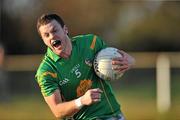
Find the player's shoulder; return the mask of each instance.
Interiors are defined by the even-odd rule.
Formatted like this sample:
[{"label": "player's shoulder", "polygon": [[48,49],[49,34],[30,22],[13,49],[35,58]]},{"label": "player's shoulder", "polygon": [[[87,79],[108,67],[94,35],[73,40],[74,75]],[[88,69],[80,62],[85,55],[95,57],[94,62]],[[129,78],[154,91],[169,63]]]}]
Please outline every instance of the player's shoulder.
[{"label": "player's shoulder", "polygon": [[95,36],[97,35],[93,34],[82,34],[84,35],[79,35],[72,37],[73,42],[74,41],[81,40],[87,40],[91,39]]},{"label": "player's shoulder", "polygon": [[40,74],[46,71],[53,71],[53,62],[52,64],[53,61],[46,55],[45,55],[40,64],[37,70],[37,71],[36,75]]},{"label": "player's shoulder", "polygon": [[90,45],[94,39],[98,38],[98,36],[94,34],[82,34],[84,35],[79,35],[72,37],[72,41],[75,42],[82,44],[86,43],[88,46],[88,42]]}]

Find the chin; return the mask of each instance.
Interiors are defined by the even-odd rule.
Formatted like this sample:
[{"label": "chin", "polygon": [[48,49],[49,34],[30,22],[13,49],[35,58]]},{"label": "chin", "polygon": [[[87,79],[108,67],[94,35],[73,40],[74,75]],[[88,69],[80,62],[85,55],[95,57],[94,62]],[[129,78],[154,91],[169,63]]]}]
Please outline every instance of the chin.
[{"label": "chin", "polygon": [[62,53],[59,55],[63,58],[69,58],[70,55],[68,54]]},{"label": "chin", "polygon": [[61,52],[61,51],[53,49],[53,52],[59,56],[60,56]]}]

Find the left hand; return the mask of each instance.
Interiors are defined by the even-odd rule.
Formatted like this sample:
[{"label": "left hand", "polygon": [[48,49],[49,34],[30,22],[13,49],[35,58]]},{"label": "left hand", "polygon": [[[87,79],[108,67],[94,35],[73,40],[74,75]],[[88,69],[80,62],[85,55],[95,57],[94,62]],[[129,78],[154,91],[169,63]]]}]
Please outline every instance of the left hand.
[{"label": "left hand", "polygon": [[125,52],[121,50],[117,51],[122,55],[122,57],[118,57],[113,59],[112,61],[112,65],[114,65],[113,68],[115,70],[120,73],[123,73],[130,69],[133,65],[135,61],[134,58]]}]

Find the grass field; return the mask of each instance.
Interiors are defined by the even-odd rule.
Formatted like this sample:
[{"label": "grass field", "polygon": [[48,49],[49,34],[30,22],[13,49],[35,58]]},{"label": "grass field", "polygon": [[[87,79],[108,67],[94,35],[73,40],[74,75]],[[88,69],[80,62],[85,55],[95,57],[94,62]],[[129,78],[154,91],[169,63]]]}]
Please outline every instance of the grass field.
[{"label": "grass field", "polygon": [[[142,76],[142,71],[137,72],[133,71],[134,74],[128,73],[128,75],[123,75],[122,80],[118,81],[112,82],[112,85],[115,91],[116,96],[118,100],[121,104],[121,108],[127,120],[180,120],[180,83],[179,70],[175,75],[173,72],[173,74],[171,82],[171,106],[170,110],[166,113],[162,114],[159,114],[156,108],[156,84],[155,77],[151,74],[155,74],[150,72],[149,71],[147,75]],[[16,94],[12,96],[11,97],[9,101],[5,103],[0,102],[0,120],[55,120],[55,118],[40,94],[35,94],[40,92],[38,91],[34,92],[36,93],[26,95],[22,94]],[[130,79],[127,77],[131,76],[131,78]]]},{"label": "grass field", "polygon": [[[20,97],[18,99],[14,100],[9,103],[0,104],[0,120],[51,120],[55,119],[51,112],[47,106],[41,98],[34,96],[29,97],[25,96],[21,96],[22,100],[18,100]],[[176,120],[180,119],[180,102],[177,101],[173,103],[171,110],[167,113],[163,115],[158,114],[158,113],[156,110],[156,105],[155,100],[149,99],[151,100],[142,100],[142,98],[135,99],[130,97],[126,97],[118,96],[118,99],[121,99],[122,109],[125,115],[127,120]]]},{"label": "grass field", "polygon": [[[156,103],[155,98],[151,96],[152,94],[153,93],[148,93],[147,89],[143,89],[143,95],[141,90],[141,94],[137,93],[140,89],[134,88],[137,91],[131,91],[131,92],[124,90],[120,92],[116,91],[116,95],[122,106],[122,109],[125,115],[127,120],[176,120],[180,119],[180,101],[179,97],[172,101],[172,106],[170,110],[170,111],[163,115],[158,114],[157,110],[156,109]],[[22,96],[15,96],[7,103],[1,103],[0,106],[0,120],[51,120],[55,119],[48,107],[44,101],[41,96],[26,96],[20,95]]]}]

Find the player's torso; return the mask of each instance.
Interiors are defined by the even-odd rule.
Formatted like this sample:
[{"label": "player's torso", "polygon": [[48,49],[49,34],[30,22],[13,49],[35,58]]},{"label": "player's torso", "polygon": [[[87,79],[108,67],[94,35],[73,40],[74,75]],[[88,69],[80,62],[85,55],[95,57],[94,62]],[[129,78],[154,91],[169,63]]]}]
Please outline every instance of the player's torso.
[{"label": "player's torso", "polygon": [[[83,44],[84,43],[83,40],[76,41],[72,42],[72,46],[73,46],[71,55],[69,59],[60,59],[56,64],[58,76],[58,81],[61,93],[64,100],[71,100],[81,96],[89,89],[93,87],[93,77],[95,77],[92,72],[93,72],[92,64],[95,54],[90,48]],[[80,43],[81,41],[82,43],[82,44]]]},{"label": "player's torso", "polygon": [[[105,116],[113,114],[117,114],[121,111],[119,111],[119,107],[120,107],[116,100],[112,91],[109,83],[99,79],[95,74],[93,68],[93,60],[95,56],[98,51],[99,50],[103,48],[103,44],[100,44],[101,41],[97,41],[100,43],[98,44],[96,40],[96,36],[89,35],[91,36],[85,37],[84,36],[76,38],[76,40],[72,41],[72,44],[73,48],[72,49],[71,56],[67,59],[60,58],[59,60],[55,62],[50,59],[50,57],[48,57],[48,59],[50,63],[51,68],[53,68],[53,72],[56,72],[57,74],[56,82],[58,83],[59,89],[61,91],[62,99],[65,101],[67,101],[75,99],[84,94],[88,89],[93,88],[100,88],[103,92],[101,96],[101,102],[99,102],[90,106],[85,106],[76,114],[74,116],[75,119],[88,119],[92,118],[93,119],[97,117],[98,116]],[[98,109],[98,111],[95,110]]]}]

